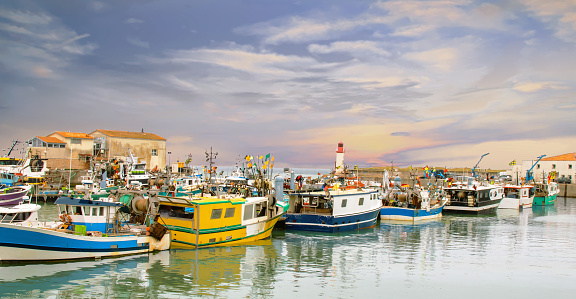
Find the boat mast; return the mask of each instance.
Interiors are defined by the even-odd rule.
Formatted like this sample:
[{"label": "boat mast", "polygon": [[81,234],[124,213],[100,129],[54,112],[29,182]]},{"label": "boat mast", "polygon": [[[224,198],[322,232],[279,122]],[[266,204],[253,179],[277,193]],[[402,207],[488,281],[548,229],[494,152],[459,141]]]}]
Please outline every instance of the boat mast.
[{"label": "boat mast", "polygon": [[13,143],[8,152],[6,155],[6,157],[9,157],[11,154],[15,146],[19,143],[21,142],[17,140],[13,140]]}]

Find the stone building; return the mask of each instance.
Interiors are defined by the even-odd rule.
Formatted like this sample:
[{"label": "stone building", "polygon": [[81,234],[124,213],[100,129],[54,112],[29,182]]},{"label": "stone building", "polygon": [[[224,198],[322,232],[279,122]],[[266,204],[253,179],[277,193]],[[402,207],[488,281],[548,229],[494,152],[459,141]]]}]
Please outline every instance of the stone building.
[{"label": "stone building", "polygon": [[56,131],[46,136],[37,136],[28,141],[29,146],[28,155],[33,156],[47,160],[47,167],[50,169],[88,169],[90,166],[90,162],[93,153],[94,141],[93,137],[85,133]]},{"label": "stone building", "polygon": [[105,160],[115,159],[124,159],[130,155],[129,151],[142,162],[145,162],[147,170],[157,169],[164,170],[166,166],[166,139],[155,134],[144,132],[136,132],[109,130],[99,129],[90,133],[94,138],[94,157],[100,157]]}]

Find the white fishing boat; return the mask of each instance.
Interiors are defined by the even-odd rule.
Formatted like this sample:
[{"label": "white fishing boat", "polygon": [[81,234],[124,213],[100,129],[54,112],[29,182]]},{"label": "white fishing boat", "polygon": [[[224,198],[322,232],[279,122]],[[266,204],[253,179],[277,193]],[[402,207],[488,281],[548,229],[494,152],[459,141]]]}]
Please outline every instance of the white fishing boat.
[{"label": "white fishing boat", "polygon": [[110,257],[150,252],[156,250],[165,250],[170,248],[170,238],[163,226],[156,223],[149,227],[141,225],[128,225],[121,218],[118,210],[124,206],[120,203],[107,201],[61,197],[56,202],[60,212],[60,221],[38,221],[36,205],[30,206],[23,205],[13,208],[16,213],[23,216],[8,216],[15,213],[5,212],[0,225],[0,262],[13,261],[44,261]]},{"label": "white fishing boat", "polygon": [[534,187],[531,185],[514,185],[508,184],[504,186],[504,196],[501,202],[498,207],[498,209],[520,209],[532,207],[534,198]]},{"label": "white fishing boat", "polygon": [[485,214],[495,212],[504,196],[504,187],[497,185],[492,185],[485,182],[480,182],[469,176],[466,181],[452,183],[452,185],[443,189],[444,190],[447,201],[443,211],[445,213],[458,213],[481,214]]}]

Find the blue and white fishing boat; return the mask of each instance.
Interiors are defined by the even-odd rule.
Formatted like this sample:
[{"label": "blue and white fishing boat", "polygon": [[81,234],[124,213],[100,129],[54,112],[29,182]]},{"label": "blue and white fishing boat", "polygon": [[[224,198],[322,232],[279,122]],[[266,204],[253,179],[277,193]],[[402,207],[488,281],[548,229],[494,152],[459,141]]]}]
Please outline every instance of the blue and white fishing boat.
[{"label": "blue and white fishing boat", "polygon": [[[401,182],[401,178],[397,176],[394,180],[394,187],[388,192],[386,192],[387,196],[383,200],[383,205],[380,211],[380,220],[418,221],[442,218],[442,211],[445,205],[446,201],[440,188],[435,188],[431,187],[430,191],[426,190],[422,190],[418,185],[412,188],[408,186],[402,186]],[[388,187],[387,175],[385,175],[384,182]]]},{"label": "blue and white fishing boat", "polygon": [[32,210],[21,209],[17,212],[25,216],[19,217],[10,217],[11,212],[0,212],[4,216],[0,225],[0,262],[9,261],[44,261],[110,257],[151,252],[155,250],[164,250],[170,248],[170,238],[161,225],[153,225],[149,227],[142,225],[129,225],[123,221],[119,211],[124,205],[120,203],[102,200],[96,200],[61,197],[56,202],[60,212],[60,221],[52,221],[48,222],[38,221],[37,213],[38,209]]},{"label": "blue and white fishing boat", "polygon": [[379,191],[375,189],[363,189],[341,190],[340,189],[316,192],[309,192],[293,193],[289,195],[289,209],[285,217],[285,229],[326,232],[334,233],[371,227],[375,225],[382,204]]},{"label": "blue and white fishing boat", "polygon": [[397,175],[394,179],[390,190],[390,182],[388,178],[388,171],[385,171],[383,180],[385,189],[386,196],[382,199],[382,207],[380,210],[380,219],[385,220],[417,221],[441,218],[446,200],[441,189],[434,186],[430,186],[429,190],[423,190],[417,185],[411,187],[408,185],[402,185],[402,179]]}]

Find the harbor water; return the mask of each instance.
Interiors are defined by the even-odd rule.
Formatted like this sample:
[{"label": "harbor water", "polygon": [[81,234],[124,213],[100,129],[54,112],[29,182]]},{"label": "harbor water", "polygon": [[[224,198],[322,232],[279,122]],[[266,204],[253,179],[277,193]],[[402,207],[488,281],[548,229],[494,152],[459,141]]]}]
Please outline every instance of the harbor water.
[{"label": "harbor water", "polygon": [[[0,264],[0,297],[37,298],[184,298],[197,297],[220,298],[490,298],[573,298],[576,290],[576,199],[559,197],[554,206],[532,208],[521,211],[499,210],[494,216],[470,216],[446,215],[441,220],[412,225],[379,221],[374,228],[339,234],[328,234],[275,230],[271,239],[243,246],[212,248],[197,250],[174,250],[150,254],[109,259],[37,264]],[[40,217],[53,218],[57,213],[54,204],[45,203]]]}]

